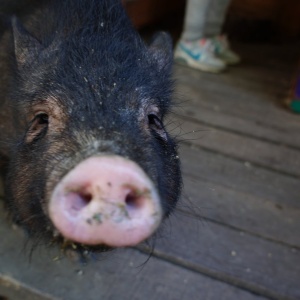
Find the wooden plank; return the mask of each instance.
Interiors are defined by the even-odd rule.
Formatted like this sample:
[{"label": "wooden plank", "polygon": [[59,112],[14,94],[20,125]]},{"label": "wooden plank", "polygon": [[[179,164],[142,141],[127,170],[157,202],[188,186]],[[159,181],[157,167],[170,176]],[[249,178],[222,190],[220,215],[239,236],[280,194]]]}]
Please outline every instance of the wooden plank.
[{"label": "wooden plank", "polygon": [[[243,161],[255,164],[280,172],[300,178],[300,151],[295,150],[282,145],[271,144],[265,141],[243,136],[242,135],[199,124],[185,120],[179,119],[181,124],[181,132],[190,134],[183,135],[183,139],[190,140],[192,144],[230,156]],[[196,134],[192,132],[196,130]]]},{"label": "wooden plank", "polygon": [[[168,238],[157,240],[155,252],[157,256],[167,259],[175,263],[184,265],[198,271],[234,284],[273,299],[300,299],[299,277],[300,271],[300,254],[299,250],[266,240],[216,224],[206,221],[202,226],[198,219],[176,215],[168,222],[171,233]],[[164,236],[168,236],[165,231]]]},{"label": "wooden plank", "polygon": [[[286,63],[293,56],[295,62],[295,54],[288,55],[281,65],[276,58],[283,52],[273,47],[266,47],[267,52],[276,51],[275,55],[263,55],[257,50],[262,48],[253,46],[251,51],[255,50],[252,54],[251,63],[231,70],[222,76],[207,74],[178,67],[181,76],[178,85],[177,92],[190,100],[178,107],[177,113],[186,117],[192,118],[191,122],[180,122],[182,139],[193,145],[198,145],[212,151],[226,154],[241,160],[241,167],[237,169],[234,163],[230,174],[231,163],[221,155],[214,161],[214,153],[209,159],[209,163],[205,163],[207,158],[202,152],[197,155],[191,157],[190,153],[183,151],[181,158],[191,160],[185,168],[188,181],[193,181],[194,186],[190,184],[186,189],[186,193],[191,195],[191,204],[193,208],[199,207],[205,217],[211,218],[215,221],[246,230],[255,234],[299,246],[298,234],[299,228],[299,212],[297,200],[300,191],[297,180],[289,183],[289,179],[285,176],[277,177],[276,173],[261,174],[259,178],[255,178],[254,172],[261,172],[262,168],[257,168],[250,163],[255,162],[262,166],[274,168],[274,162],[286,161],[292,167],[282,166],[288,174],[300,161],[300,155],[298,151],[300,144],[300,121],[298,116],[293,116],[274,104],[274,100],[288,82],[283,76],[290,73],[292,60]],[[231,92],[242,89],[252,96],[248,98],[249,102],[242,100],[238,97],[232,100],[226,93],[226,82]],[[277,194],[282,179],[287,188],[291,183],[296,189],[296,193],[288,189],[275,196],[270,185],[274,178],[278,185],[273,187]],[[253,173],[250,177],[246,176],[245,181],[241,179],[251,168]],[[183,133],[199,129],[198,134],[187,135]],[[189,168],[192,164],[194,169],[191,178]],[[277,117],[267,118],[276,111]],[[223,177],[215,173],[226,171]],[[195,172],[197,160],[199,172]],[[235,104],[239,105],[237,111],[231,112],[236,108]],[[249,108],[254,113],[249,117]],[[259,182],[265,183],[266,190]],[[237,188],[236,182],[243,183]],[[258,52],[260,55],[259,59],[255,59]],[[257,64],[263,60],[263,66]],[[295,170],[298,175],[299,165]],[[284,145],[293,148],[288,150]],[[203,196],[203,185],[206,190]],[[259,186],[260,193],[255,189]],[[206,211],[208,201],[210,205]],[[262,110],[266,113],[263,117]],[[225,96],[221,93],[225,90]],[[292,198],[294,203],[289,202]]]},{"label": "wooden plank", "polygon": [[25,300],[49,300],[53,299],[53,297],[45,295],[45,294],[35,290],[7,276],[0,273],[0,300],[16,300],[20,299]]},{"label": "wooden plank", "polygon": [[[0,236],[7,236],[0,243],[0,294],[5,291],[1,285],[3,278],[12,279],[38,291],[46,296],[51,294],[51,299],[77,300],[112,299],[132,300],[157,299],[171,300],[192,299],[198,300],[201,294],[201,299],[212,300],[230,300],[234,299],[247,300],[264,300],[268,299],[231,285],[214,279],[166,261],[153,257],[146,263],[148,256],[132,249],[122,250],[107,254],[100,255],[97,259],[85,265],[80,264],[76,261],[61,257],[61,251],[42,248],[35,252],[30,262],[22,251],[24,244],[24,236],[20,230],[12,230],[3,219],[3,213],[0,208]],[[20,295],[25,290],[19,289]],[[62,259],[52,259],[58,257]]]},{"label": "wooden plank", "polygon": [[[227,72],[219,74],[209,74],[190,69],[190,68],[179,66],[175,68],[175,79],[177,79],[179,84],[183,83],[203,92],[209,92],[221,96],[222,101],[228,97],[236,96],[234,98],[227,101],[238,102],[245,99],[249,99],[253,98],[254,107],[252,107],[252,103],[244,103],[244,108],[248,107],[257,108],[257,104],[263,100],[263,106],[269,102],[273,102],[279,96],[283,95],[284,90],[281,86],[288,87],[288,78],[283,77],[278,83],[278,76],[276,76],[272,79],[267,80],[263,74],[259,75],[262,71],[254,68],[253,72],[250,71],[250,67],[245,66],[241,69],[237,67]],[[250,78],[245,78],[247,73],[248,77],[250,72],[253,74]],[[226,101],[224,105],[226,108]],[[260,78],[262,80],[256,80]]]},{"label": "wooden plank", "polygon": [[273,96],[282,95],[283,92],[288,83],[290,78],[295,70],[295,66],[292,68],[285,65],[275,65],[271,67],[266,67],[254,61],[250,62],[247,61],[242,64],[234,67],[229,70],[221,75],[217,80],[224,84],[227,84],[236,88],[239,90],[249,89],[249,92],[256,92],[262,95]]},{"label": "wooden plank", "polygon": [[[285,110],[281,105],[290,87],[290,81],[292,77],[296,59],[293,47],[255,46],[248,45],[243,51],[250,49],[250,54],[247,54],[247,61],[239,66],[230,69],[227,73],[215,75],[205,73],[178,66],[174,75],[178,78],[177,94],[178,98],[182,98],[183,103],[177,108],[177,113],[217,127],[277,143],[299,148],[300,142],[300,122],[299,117]],[[292,59],[289,63],[285,61]],[[284,53],[284,58],[280,56]]]},{"label": "wooden plank", "polygon": [[257,197],[241,192],[213,183],[196,178],[192,178],[187,174],[184,175],[184,193],[181,201],[179,202],[178,209],[191,214],[205,222],[206,219],[240,230],[248,232],[261,237],[300,248],[300,210],[291,208],[283,202],[281,205],[274,203],[269,197],[263,198]]},{"label": "wooden plank", "polygon": [[269,69],[270,71],[275,70],[282,70],[291,71],[295,67],[295,63],[299,60],[299,40],[298,42],[286,43],[265,43],[267,44],[259,43],[238,43],[233,45],[235,49],[242,57],[242,63],[238,66],[243,67],[244,63],[255,66],[260,66]]},{"label": "wooden plank", "polygon": [[[214,76],[205,74],[205,77],[198,79],[200,72],[192,71],[195,78],[190,80],[187,74],[185,80],[183,75],[181,75],[180,80],[182,85],[180,87],[179,95],[184,95],[184,100],[188,100],[188,104],[194,98],[194,104],[198,103],[202,106],[222,112],[239,116],[248,120],[256,121],[269,127],[282,128],[289,127],[295,127],[299,128],[299,120],[296,116],[285,110],[277,105],[274,105],[274,95],[268,96],[266,92],[249,90],[246,88],[239,88],[232,86],[234,83],[230,83],[213,82],[206,77],[209,76]],[[186,79],[189,83],[185,82]]]},{"label": "wooden plank", "polygon": [[221,108],[217,107],[210,108],[203,106],[199,101],[197,104],[197,96],[190,95],[196,100],[194,101],[189,101],[186,106],[183,106],[177,109],[177,114],[197,123],[200,124],[194,128],[198,128],[204,125],[211,126],[218,129],[225,130],[272,143],[280,145],[285,145],[292,148],[300,149],[300,145],[299,130],[298,126],[283,126],[282,128],[280,123],[276,127],[272,126],[267,126],[261,122],[246,119],[234,114],[224,113]]},{"label": "wooden plank", "polygon": [[[188,102],[179,106],[187,105],[191,102],[195,105],[199,104],[198,110],[201,114],[201,106],[211,110],[216,110],[222,113],[230,115],[238,116],[243,119],[258,123],[264,126],[288,132],[292,131],[299,132],[300,128],[300,124],[299,117],[290,113],[274,102],[278,97],[274,91],[273,86],[268,92],[267,87],[263,89],[260,86],[256,91],[250,86],[240,86],[238,81],[234,78],[230,78],[228,74],[212,75],[214,74],[206,74],[183,67],[177,67],[176,77],[180,85],[177,91],[177,98],[181,98],[177,102],[188,100]],[[280,101],[284,101],[284,96],[280,96]],[[282,94],[282,88],[280,90]]]},{"label": "wooden plank", "polygon": [[219,185],[263,199],[268,199],[275,204],[282,206],[287,206],[291,209],[300,209],[300,200],[299,202],[300,188],[299,179],[294,178],[258,167],[254,167],[250,164],[246,162],[244,163],[223,155],[190,146],[182,145],[180,153],[184,173],[189,175],[196,179],[202,179]]},{"label": "wooden plank", "polygon": [[[254,61],[246,61],[240,65],[233,67],[222,73],[216,74],[207,73],[180,66],[175,66],[175,77],[180,76],[187,72],[191,73],[191,79],[198,77],[202,79],[202,81],[198,82],[198,86],[206,87],[208,82],[214,83],[218,90],[219,90],[218,84],[220,83],[222,91],[223,90],[222,86],[227,84],[228,93],[231,87],[235,87],[236,91],[249,90],[248,92],[259,92],[266,95],[275,95],[282,94],[283,90],[288,84],[290,80],[297,68],[297,62],[294,61],[293,66],[282,65],[277,62],[270,62],[268,67],[261,65],[261,63]],[[225,87],[223,92],[226,92]]]}]

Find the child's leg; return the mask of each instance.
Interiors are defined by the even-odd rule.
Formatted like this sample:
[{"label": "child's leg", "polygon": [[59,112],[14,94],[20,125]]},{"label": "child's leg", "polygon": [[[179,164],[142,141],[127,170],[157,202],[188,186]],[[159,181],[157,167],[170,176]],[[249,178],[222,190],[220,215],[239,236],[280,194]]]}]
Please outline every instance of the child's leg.
[{"label": "child's leg", "polygon": [[181,39],[188,41],[198,40],[205,37],[205,28],[206,20],[211,4],[211,0],[188,0],[186,8],[184,24],[184,28]]},{"label": "child's leg", "polygon": [[210,0],[210,3],[208,11],[207,10],[206,20],[203,31],[205,37],[213,37],[217,36],[221,34],[222,28],[226,15],[227,10],[231,0]]}]

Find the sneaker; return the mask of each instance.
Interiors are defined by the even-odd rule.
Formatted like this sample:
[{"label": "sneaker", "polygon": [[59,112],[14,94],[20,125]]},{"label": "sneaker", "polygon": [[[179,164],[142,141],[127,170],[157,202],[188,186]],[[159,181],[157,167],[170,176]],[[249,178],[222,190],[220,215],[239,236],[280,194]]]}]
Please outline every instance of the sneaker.
[{"label": "sneaker", "polygon": [[226,69],[226,64],[220,59],[215,56],[214,51],[214,46],[209,39],[203,39],[195,41],[191,42],[181,41],[177,44],[174,55],[175,61],[180,64],[189,66],[189,67],[197,69],[208,72],[218,73]]},{"label": "sneaker", "polygon": [[227,64],[231,65],[238,64],[241,60],[239,56],[234,52],[231,50],[230,45],[226,36],[225,35],[221,35],[210,39],[211,42],[214,48],[214,52],[216,56],[222,60]]}]

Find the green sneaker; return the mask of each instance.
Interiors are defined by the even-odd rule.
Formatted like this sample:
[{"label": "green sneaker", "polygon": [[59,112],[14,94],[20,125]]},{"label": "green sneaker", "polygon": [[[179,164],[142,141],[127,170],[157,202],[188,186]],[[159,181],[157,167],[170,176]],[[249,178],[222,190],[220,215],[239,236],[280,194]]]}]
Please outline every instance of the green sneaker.
[{"label": "green sneaker", "polygon": [[177,44],[174,55],[175,61],[180,64],[188,66],[192,68],[207,72],[218,73],[226,69],[226,64],[220,59],[215,56],[214,51],[214,46],[210,40],[206,39],[202,39],[200,40],[189,42],[181,41]]},{"label": "green sneaker", "polygon": [[217,57],[224,61],[226,64],[231,65],[238,64],[241,60],[239,56],[235,52],[231,50],[230,45],[226,36],[224,35],[220,35],[210,39],[211,42],[214,48],[214,52],[216,56]]}]

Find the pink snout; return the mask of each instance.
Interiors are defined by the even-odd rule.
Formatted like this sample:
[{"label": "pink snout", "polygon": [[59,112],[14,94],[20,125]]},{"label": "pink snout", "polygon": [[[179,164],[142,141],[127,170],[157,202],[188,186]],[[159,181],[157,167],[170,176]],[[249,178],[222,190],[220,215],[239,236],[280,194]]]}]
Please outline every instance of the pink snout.
[{"label": "pink snout", "polygon": [[62,179],[55,188],[49,203],[49,215],[55,227],[64,237],[72,241],[88,245],[98,245],[102,244],[114,247],[118,247],[135,245],[149,237],[158,227],[162,219],[162,211],[159,197],[151,180],[138,165],[131,161],[118,156],[100,156],[98,157],[91,157],[81,162]]}]

